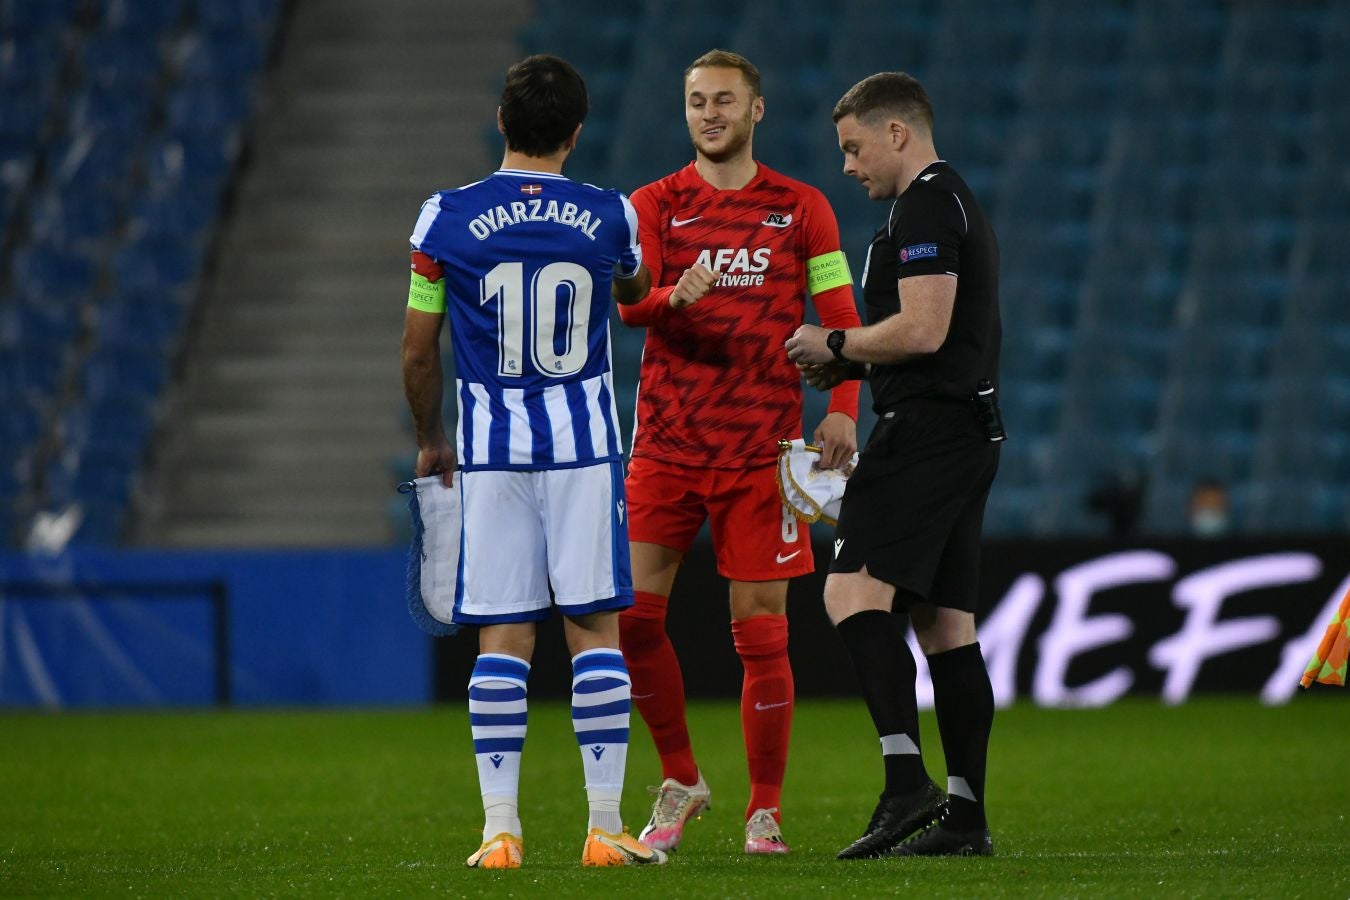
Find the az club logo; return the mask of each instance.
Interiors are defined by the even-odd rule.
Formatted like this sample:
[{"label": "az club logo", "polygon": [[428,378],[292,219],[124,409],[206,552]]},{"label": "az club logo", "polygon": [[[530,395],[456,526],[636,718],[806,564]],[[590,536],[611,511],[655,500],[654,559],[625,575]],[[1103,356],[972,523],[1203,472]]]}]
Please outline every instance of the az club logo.
[{"label": "az club logo", "polygon": [[773,213],[769,213],[761,224],[765,226],[780,228],[787,228],[792,222],[793,218],[792,214]]}]

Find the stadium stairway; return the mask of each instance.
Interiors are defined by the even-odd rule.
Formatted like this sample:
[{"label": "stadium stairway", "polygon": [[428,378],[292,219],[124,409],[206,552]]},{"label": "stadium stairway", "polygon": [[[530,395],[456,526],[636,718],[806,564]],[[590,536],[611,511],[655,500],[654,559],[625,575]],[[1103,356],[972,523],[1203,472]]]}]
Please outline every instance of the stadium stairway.
[{"label": "stadium stairway", "polygon": [[307,0],[297,3],[251,153],[204,292],[203,307],[137,532],[138,542],[175,546],[357,546],[389,542],[386,510],[398,477],[389,460],[412,449],[400,384],[399,345],[407,280],[407,240],[421,203],[433,190],[473,181],[498,163],[479,136],[495,107],[500,74],[516,55],[515,37],[528,10],[526,0],[458,0],[451,16],[437,0]]}]

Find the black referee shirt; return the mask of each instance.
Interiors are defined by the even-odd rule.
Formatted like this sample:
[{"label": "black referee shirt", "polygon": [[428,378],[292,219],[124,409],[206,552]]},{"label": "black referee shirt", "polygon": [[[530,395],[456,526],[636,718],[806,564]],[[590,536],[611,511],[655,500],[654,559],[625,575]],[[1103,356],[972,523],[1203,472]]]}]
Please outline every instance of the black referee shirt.
[{"label": "black referee shirt", "polygon": [[998,243],[989,221],[965,182],[946,162],[937,161],[924,168],[894,204],[886,227],[877,232],[870,247],[864,277],[864,297],[870,325],[899,312],[901,301],[896,282],[915,275],[948,274],[958,277],[955,300],[948,336],[936,353],[895,365],[872,365],[870,379],[874,410],[885,411],[910,398],[970,399],[982,379],[997,385],[1001,330],[998,302]]}]

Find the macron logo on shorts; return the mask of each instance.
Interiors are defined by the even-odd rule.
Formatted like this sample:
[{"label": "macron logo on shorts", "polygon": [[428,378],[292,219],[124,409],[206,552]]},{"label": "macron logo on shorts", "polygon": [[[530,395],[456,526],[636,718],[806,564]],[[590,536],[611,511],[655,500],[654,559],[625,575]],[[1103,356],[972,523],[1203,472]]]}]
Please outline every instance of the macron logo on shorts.
[{"label": "macron logo on shorts", "polygon": [[834,557],[837,559],[841,551],[845,539],[835,539],[834,542]]}]

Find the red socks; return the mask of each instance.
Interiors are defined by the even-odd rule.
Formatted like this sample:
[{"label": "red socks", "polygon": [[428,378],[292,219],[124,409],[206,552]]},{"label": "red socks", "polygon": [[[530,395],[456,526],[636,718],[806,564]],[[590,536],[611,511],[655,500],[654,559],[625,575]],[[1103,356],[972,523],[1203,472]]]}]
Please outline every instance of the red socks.
[{"label": "red socks", "polygon": [[621,648],[632,683],[632,698],[649,730],[661,760],[664,778],[672,778],[685,785],[694,785],[698,779],[698,770],[692,751],[687,727],[683,679],[678,660],[665,628],[667,598],[648,592],[634,591],[634,605],[620,615]]},{"label": "red socks", "polygon": [[[741,714],[751,786],[747,817],[759,809],[780,808],[794,701],[794,683],[788,656],[788,630],[786,616],[766,615],[731,622],[734,645],[744,668]],[[688,733],[682,672],[665,628],[667,597],[635,590],[635,605],[620,615],[621,648],[632,680],[632,698],[648,728],[662,762],[663,776],[690,786],[697,782],[699,775]]]},{"label": "red socks", "polygon": [[[731,625],[734,643],[745,671],[742,691],[741,712],[751,786],[747,818],[756,810],[780,807],[781,790],[785,772],[794,698],[794,683],[788,655],[788,629],[786,615],[764,615],[733,621]],[[634,675],[634,692],[638,682]]]}]

